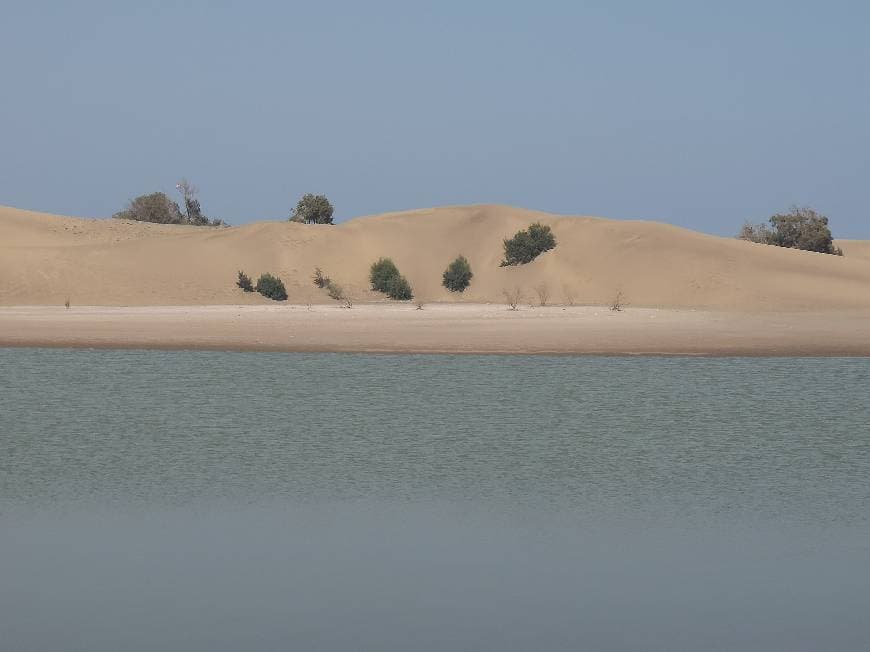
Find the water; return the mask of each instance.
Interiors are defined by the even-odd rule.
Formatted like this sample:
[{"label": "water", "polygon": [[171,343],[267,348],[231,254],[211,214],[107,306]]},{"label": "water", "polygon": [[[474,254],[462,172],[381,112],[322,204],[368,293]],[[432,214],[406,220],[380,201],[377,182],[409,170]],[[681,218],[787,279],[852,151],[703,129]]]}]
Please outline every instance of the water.
[{"label": "water", "polygon": [[719,359],[396,356],[252,353],[0,350],[0,649],[4,650],[473,650],[770,650],[867,649],[870,645],[870,420],[870,359]]}]

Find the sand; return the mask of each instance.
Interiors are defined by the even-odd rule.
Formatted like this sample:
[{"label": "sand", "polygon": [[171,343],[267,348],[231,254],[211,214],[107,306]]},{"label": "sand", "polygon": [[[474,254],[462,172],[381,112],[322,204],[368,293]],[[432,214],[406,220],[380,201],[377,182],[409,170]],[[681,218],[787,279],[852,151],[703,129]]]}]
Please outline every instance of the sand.
[{"label": "sand", "polygon": [[143,307],[40,307],[0,308],[0,346],[24,346],[106,348],[200,349],[409,353],[708,355],[831,356],[870,356],[870,311],[843,312],[832,318],[830,313],[745,313],[635,308],[616,313],[599,307],[523,307],[513,312],[500,305],[430,304],[419,310],[412,306],[365,304],[349,310],[330,305]]},{"label": "sand", "polygon": [[[0,207],[0,345],[96,346],[350,351],[759,354],[870,355],[870,241],[838,241],[846,255],[839,257],[765,246],[704,234],[660,223],[560,216],[504,206],[480,205],[437,208],[359,218],[334,226],[266,222],[221,229],[65,217]],[[536,220],[552,226],[558,245],[529,265],[501,269],[502,240]],[[427,309],[388,301],[368,288],[368,266],[380,256],[392,256]],[[234,286],[239,268],[253,277],[268,271],[284,279],[290,298],[281,305]],[[441,272],[458,253],[467,256],[475,274],[470,288],[461,295],[441,287]],[[356,303],[352,310],[341,309],[310,281],[315,266],[342,285]],[[524,294],[521,311],[506,311],[502,292],[516,287]],[[621,292],[627,309],[615,314],[605,308]],[[543,290],[555,306],[535,307]]]}]

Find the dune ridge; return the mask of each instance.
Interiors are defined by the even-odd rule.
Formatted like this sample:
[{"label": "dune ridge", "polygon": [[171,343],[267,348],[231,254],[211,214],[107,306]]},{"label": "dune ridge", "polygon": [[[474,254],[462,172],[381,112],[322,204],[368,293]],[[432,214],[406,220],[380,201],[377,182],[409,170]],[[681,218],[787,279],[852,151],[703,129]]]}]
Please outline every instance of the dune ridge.
[{"label": "dune ridge", "polygon": [[[619,290],[633,307],[682,308],[749,312],[784,311],[859,310],[870,308],[870,241],[841,241],[845,258],[784,249],[703,234],[663,223],[613,220],[585,216],[569,217],[498,205],[476,205],[424,209],[357,218],[335,226],[263,222],[223,229],[64,217],[0,206],[0,306],[62,305],[66,298],[78,306],[141,306],[271,304],[259,295],[243,293],[234,286],[239,268],[255,278],[264,271],[279,275],[286,284],[290,303],[334,303],[310,281],[316,266],[342,285],[357,303],[384,301],[383,296],[368,289],[369,264],[382,255],[392,257],[413,286],[416,295],[426,302],[502,303],[504,289],[522,287],[526,301],[538,302],[535,287],[547,285],[551,302],[606,306]],[[500,268],[502,240],[536,220],[552,226],[558,246],[524,267]],[[458,254],[467,256],[475,274],[470,288],[459,296],[441,287],[441,271]]]}]

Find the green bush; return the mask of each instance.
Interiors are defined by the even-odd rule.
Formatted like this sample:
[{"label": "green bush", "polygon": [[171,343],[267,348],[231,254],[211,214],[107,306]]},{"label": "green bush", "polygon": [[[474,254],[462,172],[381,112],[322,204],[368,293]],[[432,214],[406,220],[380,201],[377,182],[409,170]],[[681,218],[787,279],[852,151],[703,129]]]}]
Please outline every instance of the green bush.
[{"label": "green bush", "polygon": [[323,224],[333,224],[333,217],[334,209],[328,199],[323,195],[315,195],[311,193],[306,193],[298,202],[296,207],[291,214],[289,220],[293,222]]},{"label": "green bush", "polygon": [[504,240],[504,247],[505,257],[500,266],[511,266],[529,263],[542,253],[552,249],[556,246],[556,241],[549,226],[538,223],[533,223],[525,230],[518,231],[513,238]]},{"label": "green bush", "polygon": [[398,269],[391,259],[387,258],[380,258],[377,262],[373,263],[370,269],[370,280],[372,289],[378,291],[388,293],[389,283],[392,278],[400,275]]},{"label": "green bush", "polygon": [[413,292],[410,284],[404,276],[396,275],[389,279],[386,293],[389,298],[396,300],[409,300],[413,298]]},{"label": "green bush", "polygon": [[155,192],[153,193],[139,196],[130,201],[126,209],[113,215],[117,219],[124,219],[163,224],[183,224],[185,220],[177,203],[173,201],[163,192]]},{"label": "green bush", "polygon": [[270,274],[266,273],[261,275],[258,280],[256,286],[256,291],[268,298],[278,301],[286,300],[288,297],[285,287],[281,279]]},{"label": "green bush", "polygon": [[442,283],[444,287],[453,292],[463,292],[469,285],[473,275],[469,262],[464,256],[460,255],[453,261],[448,266],[444,272]]},{"label": "green bush", "polygon": [[834,246],[832,234],[828,225],[828,218],[807,207],[802,208],[794,206],[789,213],[775,215],[768,219],[769,226],[765,224],[754,225],[746,223],[738,234],[738,238],[758,243],[842,256],[842,250]]},{"label": "green bush", "polygon": [[240,270],[238,274],[237,286],[246,292],[254,292],[254,287],[250,278],[246,273]]}]

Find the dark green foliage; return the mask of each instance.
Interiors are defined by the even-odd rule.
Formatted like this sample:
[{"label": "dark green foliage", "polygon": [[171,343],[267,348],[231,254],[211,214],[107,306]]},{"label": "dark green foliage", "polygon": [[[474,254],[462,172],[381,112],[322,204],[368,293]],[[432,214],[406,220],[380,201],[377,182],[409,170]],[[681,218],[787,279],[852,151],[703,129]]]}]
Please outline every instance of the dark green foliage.
[{"label": "dark green foliage", "polygon": [[389,279],[386,292],[388,297],[395,300],[409,300],[413,298],[413,294],[411,286],[405,277],[397,274]]},{"label": "dark green foliage", "polygon": [[505,257],[500,266],[511,266],[529,263],[542,253],[552,249],[556,246],[556,241],[549,226],[538,223],[534,223],[525,230],[518,231],[513,238],[504,240]]},{"label": "dark green foliage", "polygon": [[321,224],[333,224],[333,207],[325,195],[315,195],[311,193],[306,193],[298,202],[289,219],[293,222]]},{"label": "dark green foliage", "polygon": [[370,271],[370,280],[373,291],[374,290],[386,293],[390,298],[400,300],[407,300],[413,298],[413,293],[409,282],[400,273],[398,269],[391,259],[387,258],[382,258],[372,264]]},{"label": "dark green foliage", "polygon": [[253,292],[254,288],[251,280],[246,273],[240,270],[238,274],[237,286],[246,292]]},{"label": "dark green foliage", "polygon": [[328,287],[331,282],[330,278],[324,275],[319,267],[316,267],[312,279],[315,286],[322,289]]},{"label": "dark green foliage", "polygon": [[469,262],[464,256],[460,255],[453,261],[448,266],[443,274],[443,278],[442,285],[452,292],[463,292],[469,285],[473,276]]},{"label": "dark green foliage", "polygon": [[262,295],[277,301],[282,301],[288,298],[285,287],[281,279],[270,274],[266,273],[261,275],[258,280],[256,286],[256,290]]},{"label": "dark green foliage", "polygon": [[745,224],[738,237],[742,239],[758,243],[842,256],[842,250],[834,246],[831,232],[828,223],[828,218],[809,208],[802,208],[794,206],[789,213],[773,215],[769,220],[769,224]]},{"label": "dark green foliage", "polygon": [[165,224],[180,224],[184,222],[184,218],[177,203],[173,201],[163,192],[157,192],[139,196],[130,201],[126,209],[112,216],[115,218]]},{"label": "dark green foliage", "polygon": [[386,293],[388,292],[389,283],[392,278],[400,275],[398,269],[391,259],[387,258],[380,258],[377,262],[373,263],[370,269],[370,280],[373,291],[374,290]]}]

